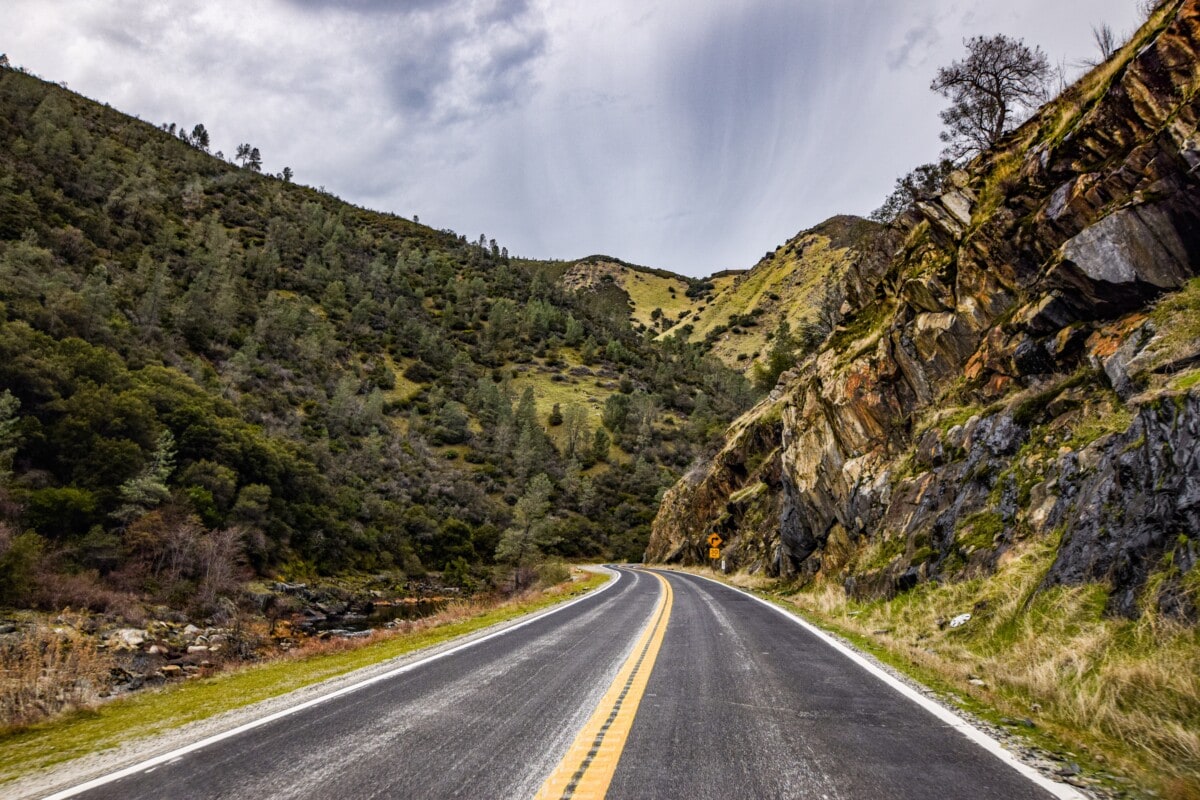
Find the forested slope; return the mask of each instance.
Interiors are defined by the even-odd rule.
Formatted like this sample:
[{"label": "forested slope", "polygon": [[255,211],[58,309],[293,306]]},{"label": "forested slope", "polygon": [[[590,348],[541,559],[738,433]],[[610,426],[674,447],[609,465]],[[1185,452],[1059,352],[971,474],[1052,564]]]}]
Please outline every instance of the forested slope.
[{"label": "forested slope", "polygon": [[[660,491],[751,398],[744,380],[683,342],[649,343],[629,328],[625,303],[599,292],[574,297],[544,278],[545,265],[515,261],[497,246],[348,205],[328,194],[230,164],[159,129],[16,70],[0,69],[0,450],[3,454],[0,604],[107,608],[147,599],[178,605],[213,605],[250,576],[398,569],[411,577],[445,569],[447,581],[466,586],[487,585],[504,531],[548,555],[629,558],[641,553]],[[536,558],[507,548],[508,576],[532,569]]]}]

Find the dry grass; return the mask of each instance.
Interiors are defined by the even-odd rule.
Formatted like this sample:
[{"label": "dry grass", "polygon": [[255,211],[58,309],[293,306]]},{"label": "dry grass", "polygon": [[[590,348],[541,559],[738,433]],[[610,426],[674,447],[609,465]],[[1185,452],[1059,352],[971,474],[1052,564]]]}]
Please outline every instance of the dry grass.
[{"label": "dry grass", "polygon": [[0,639],[0,730],[34,723],[63,712],[90,707],[97,699],[113,665],[112,657],[98,650],[96,640],[79,632],[71,620],[64,620],[63,625],[55,627],[42,623],[37,623],[21,632],[8,635]]},{"label": "dry grass", "polygon": [[[1136,622],[1103,616],[1107,590],[1098,584],[1037,590],[1058,546],[1056,540],[1030,543],[992,577],[942,585],[927,584],[889,601],[862,603],[849,600],[840,586],[822,582],[789,598],[809,616],[898,656],[899,661],[936,678],[956,693],[970,696],[1008,716],[1034,718],[1041,729],[1093,757],[1093,763],[1114,766],[1171,798],[1200,797],[1200,672],[1196,667],[1200,638],[1197,630],[1149,612]],[[955,630],[944,623],[965,611],[974,615],[967,624]],[[988,684],[981,688],[968,682],[974,676]]]}]

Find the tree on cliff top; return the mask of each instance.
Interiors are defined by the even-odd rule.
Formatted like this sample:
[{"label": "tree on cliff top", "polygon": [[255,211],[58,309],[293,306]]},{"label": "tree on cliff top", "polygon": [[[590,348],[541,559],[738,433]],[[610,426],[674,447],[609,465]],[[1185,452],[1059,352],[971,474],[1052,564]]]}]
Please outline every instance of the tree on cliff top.
[{"label": "tree on cliff top", "polygon": [[954,160],[967,158],[992,146],[1022,119],[1022,113],[1032,110],[1045,100],[1051,69],[1045,53],[1037,47],[1031,49],[1021,40],[998,34],[992,37],[978,36],[966,41],[967,57],[939,69],[929,88],[951,100],[951,106],[940,113],[947,128],[940,136],[947,145],[945,154]]}]

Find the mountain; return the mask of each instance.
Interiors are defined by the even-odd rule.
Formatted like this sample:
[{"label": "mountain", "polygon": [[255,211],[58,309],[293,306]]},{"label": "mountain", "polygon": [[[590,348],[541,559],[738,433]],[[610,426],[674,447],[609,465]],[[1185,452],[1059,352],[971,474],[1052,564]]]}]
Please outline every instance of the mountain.
[{"label": "mountain", "polygon": [[674,336],[697,344],[732,368],[746,374],[765,361],[781,322],[787,321],[798,349],[809,349],[825,337],[840,320],[847,293],[857,291],[850,276],[873,268],[860,263],[865,259],[878,259],[881,251],[875,241],[885,233],[878,224],[852,216],[838,216],[801,233],[766,255],[750,270],[721,272],[706,278],[695,279],[630,264],[605,256],[594,256],[566,265],[558,281],[568,292],[618,290],[625,295],[631,323],[638,332],[652,332],[660,339]]},{"label": "mountain", "polygon": [[[945,195],[917,203],[867,256],[841,274],[847,299],[841,323],[783,377],[770,395],[732,425],[716,458],[697,463],[665,496],[646,555],[648,562],[706,564],[708,532],[721,534],[727,568],[786,579],[799,604],[940,674],[960,692],[977,691],[965,678],[986,669],[989,697],[1020,717],[1044,708],[1038,724],[1059,725],[1159,782],[1176,779],[1192,789],[1200,760],[1185,733],[1200,711],[1194,668],[1200,600],[1200,387],[1200,98],[1200,7],[1192,1],[1163,3],[1126,46],[1046,106],[999,145],[954,175]],[[960,613],[974,616],[966,627],[945,625]]]},{"label": "mountain", "polygon": [[240,587],[250,578],[385,571],[401,583],[437,572],[446,583],[466,588],[528,582],[541,553],[548,557],[631,558],[643,551],[660,492],[753,397],[744,379],[681,341],[649,342],[629,328],[625,304],[603,294],[563,293],[549,277],[559,265],[511,258],[498,246],[346,204],[327,193],[234,165],[175,135],[15,69],[0,69],[0,584],[0,604],[58,609],[68,605],[136,616],[138,605],[158,602],[204,615],[247,600]]},{"label": "mountain", "polygon": [[666,331],[666,335],[683,334],[693,341],[705,343],[709,351],[728,365],[746,372],[765,355],[781,321],[787,321],[800,347],[808,348],[825,338],[839,320],[846,291],[854,288],[843,278],[867,267],[860,263],[864,257],[874,257],[878,251],[871,245],[881,232],[877,224],[851,216],[840,216],[800,233],[762,259],[750,270],[738,273],[724,273],[702,282],[693,313],[680,316],[677,324]]}]

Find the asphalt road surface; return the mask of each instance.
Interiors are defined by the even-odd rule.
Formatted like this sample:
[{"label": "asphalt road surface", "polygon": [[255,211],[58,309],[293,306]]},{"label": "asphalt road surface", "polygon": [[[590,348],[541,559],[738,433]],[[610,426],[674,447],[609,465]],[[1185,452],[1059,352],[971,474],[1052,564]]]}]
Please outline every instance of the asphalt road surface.
[{"label": "asphalt road surface", "polygon": [[559,798],[911,798],[1009,800],[1074,796],[1071,789],[1034,780],[963,733],[957,720],[930,711],[793,619],[740,592],[694,576],[620,568],[617,583],[564,609],[395,675],[76,794],[86,798],[249,798]]}]

